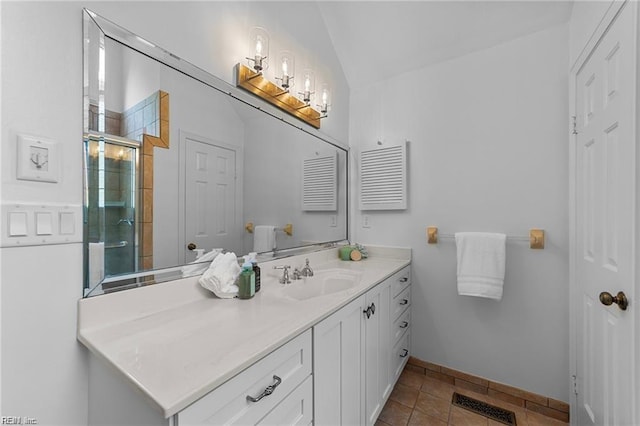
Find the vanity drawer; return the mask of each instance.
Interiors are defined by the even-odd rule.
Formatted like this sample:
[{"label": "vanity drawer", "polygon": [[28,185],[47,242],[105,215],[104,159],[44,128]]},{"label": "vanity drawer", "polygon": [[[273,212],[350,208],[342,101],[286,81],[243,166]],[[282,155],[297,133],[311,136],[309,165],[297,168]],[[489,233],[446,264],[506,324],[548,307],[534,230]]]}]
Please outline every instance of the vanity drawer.
[{"label": "vanity drawer", "polygon": [[[305,380],[310,377],[312,366],[312,347],[311,330],[308,330],[246,369],[236,376],[203,397],[179,413],[178,418],[179,426],[211,424],[257,424]],[[256,402],[248,401],[248,396],[258,398],[270,386],[276,386],[271,394],[265,395]],[[304,408],[309,411],[309,406]]]},{"label": "vanity drawer", "polygon": [[308,376],[306,380],[261,420],[257,423],[263,425],[276,425],[281,426],[298,425],[302,425],[306,426],[311,424],[313,419],[313,385],[312,376]]},{"label": "vanity drawer", "polygon": [[391,296],[395,297],[399,294],[406,288],[410,285],[411,281],[410,264],[401,270],[397,272],[388,279],[391,281]]},{"label": "vanity drawer", "polygon": [[410,327],[410,323],[411,319],[410,317],[411,311],[408,309],[394,321],[392,325],[391,331],[392,335],[391,337],[391,341],[395,345],[402,336]]},{"label": "vanity drawer", "polygon": [[411,304],[411,288],[410,286],[406,288],[402,292],[391,300],[391,319],[394,320],[398,318]]},{"label": "vanity drawer", "polygon": [[406,332],[404,335],[394,346],[391,353],[391,383],[395,383],[399,377],[403,370],[405,365],[409,358],[410,354],[410,332]]}]

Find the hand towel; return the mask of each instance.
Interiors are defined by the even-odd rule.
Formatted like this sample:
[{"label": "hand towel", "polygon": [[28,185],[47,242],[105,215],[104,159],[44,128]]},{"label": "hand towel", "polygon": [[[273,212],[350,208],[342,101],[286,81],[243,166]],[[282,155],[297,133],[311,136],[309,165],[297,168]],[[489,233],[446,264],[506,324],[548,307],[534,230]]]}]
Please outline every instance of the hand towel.
[{"label": "hand towel", "polygon": [[259,225],[254,227],[254,246],[253,251],[258,253],[265,252],[273,250],[276,246],[275,230],[275,226],[267,225]]},{"label": "hand towel", "polygon": [[463,295],[482,297],[498,300],[502,298],[505,269],[506,250],[505,249],[506,235],[502,234],[471,232],[455,233],[457,252],[457,282],[458,294]]},{"label": "hand towel", "polygon": [[233,252],[222,254],[216,256],[209,267],[199,279],[199,282],[202,287],[212,291],[218,298],[232,298],[236,296],[238,292],[238,288],[235,282],[241,271],[236,255]]},{"label": "hand towel", "polygon": [[198,275],[202,273],[210,266],[210,262],[219,254],[223,251],[220,247],[216,249],[213,249],[209,252],[204,254],[200,257],[186,265],[181,268],[182,276],[184,277]]}]

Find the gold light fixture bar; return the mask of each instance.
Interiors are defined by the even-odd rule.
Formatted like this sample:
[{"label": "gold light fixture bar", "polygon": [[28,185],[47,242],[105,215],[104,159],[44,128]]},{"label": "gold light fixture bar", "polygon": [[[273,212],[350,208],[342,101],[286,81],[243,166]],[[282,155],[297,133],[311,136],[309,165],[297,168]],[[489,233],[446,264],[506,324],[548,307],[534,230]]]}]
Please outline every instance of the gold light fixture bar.
[{"label": "gold light fixture bar", "polygon": [[296,97],[275,84],[266,79],[262,74],[255,72],[247,66],[239,63],[236,67],[236,85],[274,105],[293,116],[318,129],[320,128],[320,122],[321,114],[317,111]]}]

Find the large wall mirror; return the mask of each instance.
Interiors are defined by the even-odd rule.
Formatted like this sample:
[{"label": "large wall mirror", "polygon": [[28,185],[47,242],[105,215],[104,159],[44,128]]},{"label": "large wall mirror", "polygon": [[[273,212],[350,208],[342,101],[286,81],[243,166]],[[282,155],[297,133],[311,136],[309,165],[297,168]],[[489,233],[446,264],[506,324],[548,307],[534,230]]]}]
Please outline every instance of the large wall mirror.
[{"label": "large wall mirror", "polygon": [[161,277],[176,277],[190,269],[181,266],[195,261],[200,249],[206,252],[219,248],[241,255],[254,251],[263,253],[262,258],[284,255],[292,248],[311,247],[347,239],[347,198],[348,152],[342,143],[324,137],[306,125],[241,92],[227,83],[93,13],[84,10],[84,66],[85,250],[85,295],[91,295],[161,281]]}]

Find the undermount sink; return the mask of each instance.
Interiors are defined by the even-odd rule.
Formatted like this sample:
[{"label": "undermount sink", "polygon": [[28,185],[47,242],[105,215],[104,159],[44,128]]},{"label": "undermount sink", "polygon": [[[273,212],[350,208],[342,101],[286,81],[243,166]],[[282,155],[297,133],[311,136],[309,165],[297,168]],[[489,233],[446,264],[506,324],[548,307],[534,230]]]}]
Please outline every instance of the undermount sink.
[{"label": "undermount sink", "polygon": [[298,300],[303,300],[335,293],[347,290],[353,288],[359,284],[362,273],[351,271],[346,271],[342,269],[327,269],[329,270],[316,271],[313,277],[303,277],[302,279],[293,281],[284,288],[284,291],[287,296]]}]

